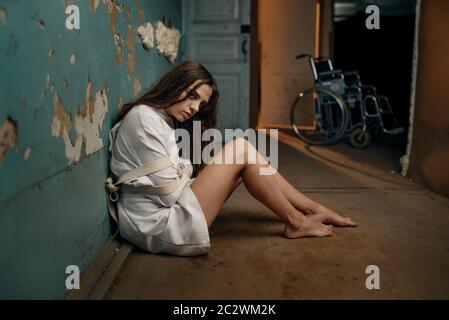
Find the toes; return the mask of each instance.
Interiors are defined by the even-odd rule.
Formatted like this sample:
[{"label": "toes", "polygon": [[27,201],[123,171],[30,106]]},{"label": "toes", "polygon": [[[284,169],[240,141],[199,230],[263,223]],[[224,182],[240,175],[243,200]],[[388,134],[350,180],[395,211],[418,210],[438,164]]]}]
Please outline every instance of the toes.
[{"label": "toes", "polygon": [[358,224],[350,218],[349,217],[345,217],[346,223],[347,221],[348,226],[358,226]]}]

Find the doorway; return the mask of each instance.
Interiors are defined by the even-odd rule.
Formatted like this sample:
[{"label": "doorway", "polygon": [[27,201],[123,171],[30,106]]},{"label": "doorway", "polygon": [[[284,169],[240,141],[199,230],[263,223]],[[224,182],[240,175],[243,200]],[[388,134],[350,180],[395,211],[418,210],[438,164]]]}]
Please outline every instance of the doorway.
[{"label": "doorway", "polygon": [[[400,153],[404,155],[407,143],[407,133],[409,126],[413,56],[414,48],[415,20],[416,0],[365,1],[361,0],[334,0],[334,36],[333,47],[335,68],[346,71],[353,70],[359,71],[362,84],[376,86],[378,94],[388,97],[397,121],[405,128],[405,132],[397,136],[391,138],[396,140],[396,145],[401,149]],[[368,5],[375,4],[379,9],[379,29],[368,29],[365,23],[370,14],[365,12]],[[386,117],[385,127],[392,127],[391,118]]]}]

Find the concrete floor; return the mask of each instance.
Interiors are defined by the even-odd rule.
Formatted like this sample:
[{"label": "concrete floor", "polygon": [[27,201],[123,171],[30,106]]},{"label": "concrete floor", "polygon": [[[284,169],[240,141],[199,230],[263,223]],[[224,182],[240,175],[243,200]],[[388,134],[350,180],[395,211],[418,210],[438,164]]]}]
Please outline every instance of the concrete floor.
[{"label": "concrete floor", "polygon": [[[279,134],[284,144],[279,145],[279,171],[300,190],[313,199],[359,222],[359,228],[334,229],[334,237],[320,239],[313,238],[289,240],[282,237],[283,225],[272,212],[250,197],[243,186],[229,199],[210,231],[212,247],[209,256],[189,258],[147,254],[136,249],[128,258],[108,295],[107,299],[418,299],[449,298],[449,199],[435,194],[399,175],[399,160],[404,148],[392,139],[383,144],[372,144],[365,150],[352,149],[344,143],[329,147],[307,147],[298,139],[285,134]],[[380,269],[380,290],[367,290],[365,286],[367,265],[377,265]]]}]

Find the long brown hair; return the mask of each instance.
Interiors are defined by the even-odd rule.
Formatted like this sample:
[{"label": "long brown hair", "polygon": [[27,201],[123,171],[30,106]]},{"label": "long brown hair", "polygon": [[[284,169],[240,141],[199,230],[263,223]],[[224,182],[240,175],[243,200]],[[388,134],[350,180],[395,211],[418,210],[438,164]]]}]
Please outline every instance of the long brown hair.
[{"label": "long brown hair", "polygon": [[[142,104],[151,106],[157,108],[166,108],[176,103],[187,99],[188,94],[182,99],[180,99],[181,94],[185,91],[197,81],[200,82],[191,89],[192,91],[204,84],[209,85],[212,89],[212,93],[207,104],[202,107],[192,118],[182,123],[173,118],[175,128],[184,128],[189,132],[191,149],[190,152],[190,159],[194,168],[193,176],[197,176],[199,172],[205,165],[201,159],[201,164],[193,164],[193,121],[201,121],[201,136],[204,131],[210,128],[215,128],[217,123],[217,113],[219,94],[216,82],[214,78],[204,66],[197,62],[193,61],[186,61],[179,64],[160,77],[147,92],[133,101],[125,104],[120,109],[117,118],[117,122],[121,121],[133,107]],[[201,141],[201,153],[207,143]]]}]

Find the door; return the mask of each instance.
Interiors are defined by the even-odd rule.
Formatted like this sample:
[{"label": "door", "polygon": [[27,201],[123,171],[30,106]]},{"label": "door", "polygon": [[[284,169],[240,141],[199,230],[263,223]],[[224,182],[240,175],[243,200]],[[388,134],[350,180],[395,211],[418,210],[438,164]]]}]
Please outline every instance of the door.
[{"label": "door", "polygon": [[218,128],[224,133],[224,128],[240,128],[246,130],[249,126],[249,82],[250,32],[249,28],[250,22],[250,0],[184,0],[183,5],[184,37],[185,45],[184,60],[194,60],[203,64],[212,74],[216,79],[220,95],[220,100],[218,118]]}]

